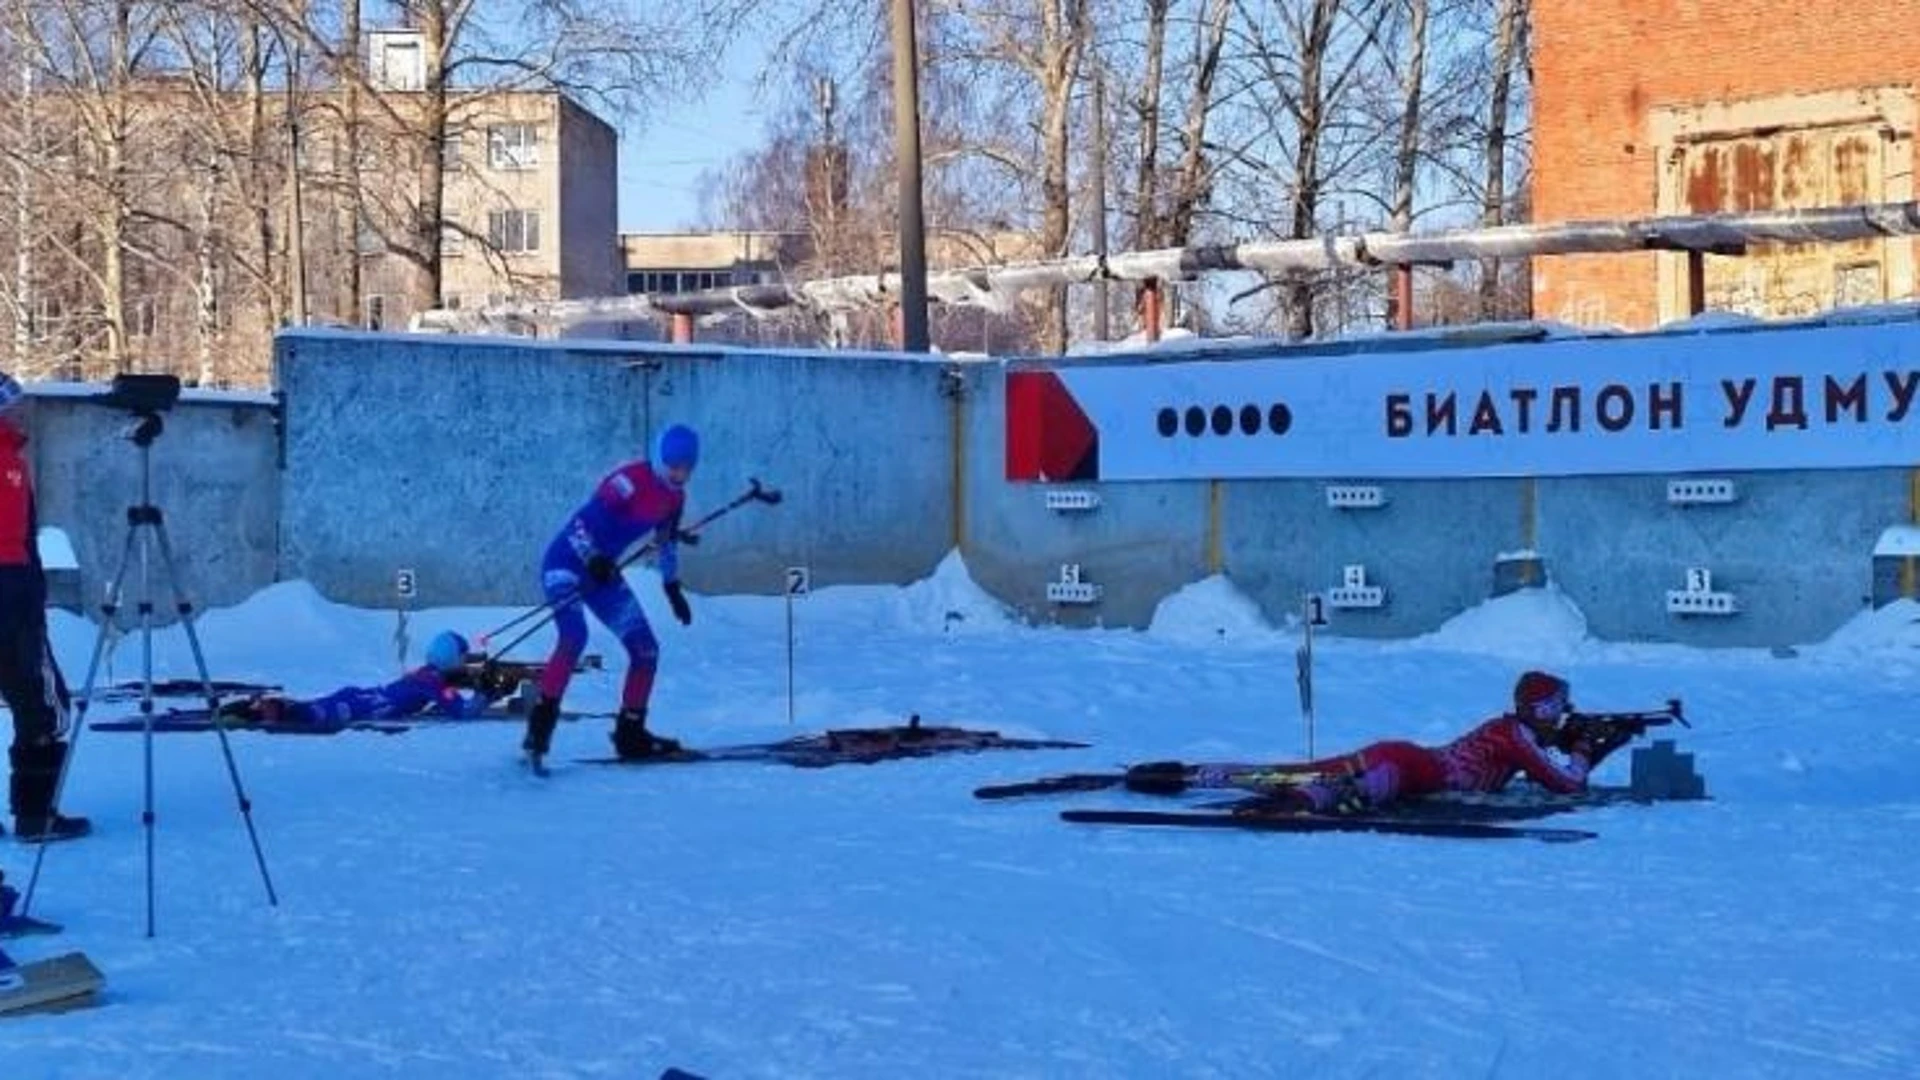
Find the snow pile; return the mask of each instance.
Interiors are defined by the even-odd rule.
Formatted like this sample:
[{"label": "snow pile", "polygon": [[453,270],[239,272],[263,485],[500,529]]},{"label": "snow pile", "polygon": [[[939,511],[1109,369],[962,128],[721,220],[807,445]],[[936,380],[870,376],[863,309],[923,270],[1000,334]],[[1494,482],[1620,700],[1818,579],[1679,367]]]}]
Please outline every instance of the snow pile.
[{"label": "snow pile", "polygon": [[1173,640],[1195,642],[1232,641],[1270,641],[1276,633],[1256,603],[1238,590],[1225,575],[1214,575],[1188,585],[1160,601],[1149,625],[1149,634]]},{"label": "snow pile", "polygon": [[1015,622],[1007,609],[974,581],[960,552],[952,550],[929,577],[900,589],[881,587],[881,591],[890,597],[893,617],[899,628],[910,630],[955,633],[980,632],[1007,628]]},{"label": "snow pile", "polygon": [[1484,602],[1449,619],[1435,631],[1402,644],[1406,648],[1477,653],[1541,664],[1561,663],[1590,652],[1594,646],[1584,615],[1551,581],[1546,586],[1522,589]]},{"label": "snow pile", "polygon": [[1823,642],[1801,651],[1819,656],[1832,657],[1842,654],[1895,654],[1890,659],[1912,664],[1920,661],[1920,623],[1920,602],[1900,598],[1880,608],[1857,615],[1839,628]]}]

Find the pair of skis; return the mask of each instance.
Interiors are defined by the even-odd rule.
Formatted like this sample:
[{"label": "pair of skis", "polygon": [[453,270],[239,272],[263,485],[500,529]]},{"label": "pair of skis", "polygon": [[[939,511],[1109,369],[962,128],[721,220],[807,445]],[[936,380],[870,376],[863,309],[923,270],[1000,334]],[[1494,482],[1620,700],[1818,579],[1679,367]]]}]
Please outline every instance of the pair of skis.
[{"label": "pair of skis", "polygon": [[1071,809],[1060,812],[1060,819],[1073,823],[1305,833],[1318,832],[1364,832],[1480,839],[1530,839],[1545,842],[1572,842],[1596,838],[1597,833],[1580,829],[1502,824],[1486,819],[1497,816],[1538,816],[1538,809],[1509,814],[1451,805],[1440,799],[1422,813],[1332,815],[1301,812],[1267,797],[1276,789],[1301,782],[1317,774],[1297,767],[1242,764],[1188,765],[1177,762],[1156,762],[1116,772],[1062,774],[1028,781],[985,786],[975,790],[975,798],[990,800],[1124,788],[1144,794],[1171,795],[1189,791],[1236,790],[1252,795],[1208,810],[1159,811],[1116,809]]},{"label": "pair of skis", "polygon": [[[1006,737],[996,731],[946,726],[925,726],[916,714],[906,724],[883,727],[838,729],[771,742],[734,745],[703,750],[685,749],[635,758],[608,756],[575,759],[580,764],[626,767],[640,767],[701,762],[769,762],[801,768],[819,768],[991,750],[1086,749],[1088,744],[1061,740]],[[545,762],[528,754],[525,762],[538,775],[549,775]]]}]

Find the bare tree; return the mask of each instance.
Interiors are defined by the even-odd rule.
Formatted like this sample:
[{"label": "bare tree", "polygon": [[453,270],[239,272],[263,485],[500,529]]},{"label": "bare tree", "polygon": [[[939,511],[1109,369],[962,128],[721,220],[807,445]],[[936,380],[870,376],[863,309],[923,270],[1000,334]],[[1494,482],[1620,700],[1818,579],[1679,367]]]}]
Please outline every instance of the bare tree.
[{"label": "bare tree", "polygon": [[[1530,16],[1528,0],[1499,0],[1494,39],[1484,162],[1485,174],[1481,222],[1491,227],[1504,223],[1506,205],[1510,195],[1506,181],[1511,99],[1514,72]],[[1481,262],[1480,311],[1483,318],[1497,318],[1500,314],[1500,260],[1488,258]]]},{"label": "bare tree", "polygon": [[[694,75],[752,4],[750,0],[684,0],[639,6],[612,0],[393,0],[400,21],[421,35],[422,77],[418,88],[386,85],[361,57],[362,6],[347,0],[339,32],[302,0],[241,0],[299,41],[344,92],[342,195],[357,228],[410,269],[406,292],[415,311],[443,303],[443,245],[454,225],[445,213],[447,147],[508,94],[560,90],[630,119]],[[411,184],[375,186],[356,174],[378,159],[381,174],[409,173]],[[347,292],[357,295],[366,288],[354,269],[346,273]],[[491,238],[475,230],[471,238],[486,244]],[[496,268],[510,273],[495,249]]]},{"label": "bare tree", "polygon": [[1164,246],[1160,234],[1161,217],[1158,198],[1159,151],[1167,26],[1172,0],[1145,0],[1147,24],[1142,75],[1134,106],[1138,126],[1139,148],[1136,174],[1134,247],[1143,250]]},{"label": "bare tree", "polygon": [[[1391,10],[1390,0],[1236,0],[1234,123],[1237,199],[1232,214],[1241,225],[1263,234],[1300,239],[1316,236],[1326,227],[1322,211],[1329,199],[1365,183],[1386,144],[1381,128],[1362,114],[1357,100],[1360,80],[1377,64],[1379,36]],[[1277,284],[1282,329],[1291,338],[1306,338],[1314,332],[1316,298],[1326,284],[1306,275],[1290,275]]]}]

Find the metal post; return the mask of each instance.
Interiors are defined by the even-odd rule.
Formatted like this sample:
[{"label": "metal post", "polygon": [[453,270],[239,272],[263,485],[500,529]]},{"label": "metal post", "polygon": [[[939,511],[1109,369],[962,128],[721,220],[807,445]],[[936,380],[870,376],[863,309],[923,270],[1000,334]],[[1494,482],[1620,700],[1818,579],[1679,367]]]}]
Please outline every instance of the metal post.
[{"label": "metal post", "polygon": [[785,598],[786,638],[787,712],[790,727],[795,723],[795,647],[794,602],[793,592],[790,586]]},{"label": "metal post", "polygon": [[670,341],[675,344],[691,344],[694,336],[694,323],[692,314],[685,312],[672,312],[670,320]]},{"label": "metal post", "polygon": [[918,63],[913,0],[891,0],[895,129],[898,179],[900,265],[902,325],[902,350],[909,352],[927,352],[930,347],[927,304],[927,274],[922,197]]},{"label": "metal post", "polygon": [[1140,287],[1139,299],[1143,334],[1148,343],[1158,342],[1161,338],[1162,320],[1162,300],[1160,278],[1148,278]]},{"label": "metal post", "polygon": [[297,92],[300,57],[297,47],[291,47],[276,27],[275,33],[286,56],[287,73],[285,95],[290,153],[289,171],[290,193],[289,212],[292,219],[289,228],[289,279],[292,319],[295,325],[306,326],[310,320],[307,302],[308,289],[304,245],[304,208],[301,178],[301,153],[299,104]]},{"label": "metal post", "polygon": [[1690,316],[1702,314],[1705,310],[1705,253],[1695,250],[1687,251],[1687,311]]},{"label": "metal post", "polygon": [[1414,310],[1413,268],[1411,264],[1396,264],[1390,270],[1393,304],[1393,329],[1398,330],[1411,330],[1415,327]]},{"label": "metal post", "polygon": [[1315,626],[1321,622],[1323,615],[1321,598],[1309,594],[1303,601],[1303,642],[1295,651],[1296,665],[1296,678],[1305,733],[1306,757],[1310,760],[1315,756],[1313,670],[1313,635]]}]

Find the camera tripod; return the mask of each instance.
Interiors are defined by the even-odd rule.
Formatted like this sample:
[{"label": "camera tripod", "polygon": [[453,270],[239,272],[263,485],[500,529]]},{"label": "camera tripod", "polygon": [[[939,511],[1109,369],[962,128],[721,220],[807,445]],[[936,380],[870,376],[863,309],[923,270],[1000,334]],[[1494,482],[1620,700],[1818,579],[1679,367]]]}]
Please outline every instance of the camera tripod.
[{"label": "camera tripod", "polygon": [[[51,828],[85,726],[84,720],[124,593],[127,576],[137,559],[139,569],[136,611],[142,642],[140,711],[144,719],[144,797],[142,819],[145,834],[146,934],[155,936],[155,836],[153,734],[153,623],[155,611],[151,589],[152,555],[156,549],[167,575],[181,625],[185,630],[210,714],[219,706],[194,623],[195,611],[182,590],[173,549],[160,508],[153,503],[151,492],[151,447],[165,428],[157,409],[167,407],[178,393],[178,381],[169,378],[171,393],[158,400],[142,393],[125,436],[139,448],[140,502],[127,510],[127,531],[120,563],[101,609],[102,619],[90,659],[85,683],[76,701],[69,748],[56,782],[48,820]],[[226,768],[270,905],[277,906],[277,898],[252,818],[251,808],[225,728],[215,724]],[[50,840],[42,837],[22,904],[22,915],[30,908]],[[116,383],[116,396],[136,390],[153,391],[151,384],[125,388],[120,383],[141,378],[122,376]]]}]

